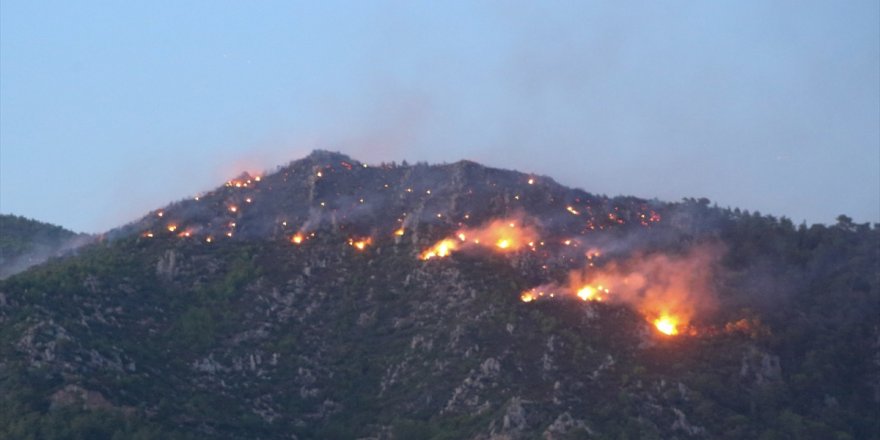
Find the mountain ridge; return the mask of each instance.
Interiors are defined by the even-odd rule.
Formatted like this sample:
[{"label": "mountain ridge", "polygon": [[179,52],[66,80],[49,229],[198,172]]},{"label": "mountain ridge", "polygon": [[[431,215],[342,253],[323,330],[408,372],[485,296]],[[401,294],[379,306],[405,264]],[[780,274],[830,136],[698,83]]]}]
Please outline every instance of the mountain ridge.
[{"label": "mountain ridge", "polygon": [[[880,283],[875,275],[880,229],[867,225],[795,226],[788,220],[716,208],[704,199],[670,203],[627,197],[610,198],[564,187],[546,177],[488,168],[466,160],[446,165],[366,165],[336,153],[316,152],[269,175],[242,175],[216,189],[154,211],[82,248],[76,256],[52,261],[0,282],[0,434],[10,438],[369,438],[373,439],[758,438],[876,438],[880,397]],[[656,300],[680,315],[668,334],[655,323]],[[630,294],[626,283],[647,285]]]}]

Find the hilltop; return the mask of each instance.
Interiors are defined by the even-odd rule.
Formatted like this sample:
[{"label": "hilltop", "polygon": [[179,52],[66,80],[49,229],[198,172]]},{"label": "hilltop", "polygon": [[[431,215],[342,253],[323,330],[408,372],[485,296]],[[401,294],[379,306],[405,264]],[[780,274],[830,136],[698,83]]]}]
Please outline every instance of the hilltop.
[{"label": "hilltop", "polygon": [[41,222],[23,217],[7,214],[0,214],[0,279],[4,278],[41,263],[54,256],[61,256],[66,252],[86,243],[90,237],[86,234],[80,234],[70,231],[59,226]]},{"label": "hilltop", "polygon": [[880,228],[845,221],[833,226],[795,226],[787,219],[716,207],[703,198],[675,203],[598,195],[560,185],[549,177],[491,168],[467,161],[445,164],[366,164],[341,154],[319,151],[264,175],[244,174],[212,190],[149,212],[145,217],[110,232],[73,254],[0,281],[0,436],[11,438],[519,439],[612,438],[877,438],[880,393],[880,281],[877,276]]}]

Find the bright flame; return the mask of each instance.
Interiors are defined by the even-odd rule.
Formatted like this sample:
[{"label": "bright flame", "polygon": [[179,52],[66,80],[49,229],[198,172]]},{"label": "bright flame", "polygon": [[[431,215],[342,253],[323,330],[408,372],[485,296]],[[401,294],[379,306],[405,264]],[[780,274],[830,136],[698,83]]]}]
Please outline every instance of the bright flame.
[{"label": "bright flame", "polygon": [[228,208],[230,212],[235,213],[238,211],[238,207],[233,205],[234,206],[229,206],[229,208]]},{"label": "bright flame", "polygon": [[577,296],[586,301],[594,300],[598,300],[598,297],[596,297],[596,289],[591,286],[586,286],[577,291]]},{"label": "bright flame", "polygon": [[167,230],[170,232],[174,232],[177,228],[177,226],[172,224],[167,226]]},{"label": "bright flame", "polygon": [[448,239],[444,239],[433,246],[421,254],[420,257],[423,260],[428,260],[432,258],[438,257],[442,258],[447,256],[453,251],[457,249],[457,244],[455,241]]},{"label": "bright flame", "polygon": [[424,260],[436,257],[443,257],[460,248],[481,246],[505,252],[510,251],[516,251],[526,246],[528,242],[533,242],[537,236],[535,229],[529,226],[522,226],[522,222],[518,219],[499,219],[477,228],[469,228],[458,231],[454,236],[458,239],[448,238],[442,240],[421,254],[420,258]]},{"label": "bright flame", "polygon": [[571,206],[567,206],[566,209],[569,212],[574,215],[579,215],[580,213],[580,212],[576,210]]},{"label": "bright flame", "polygon": [[353,246],[354,247],[358,250],[363,250],[369,245],[372,243],[372,239],[369,237],[362,239],[349,239],[349,245]]},{"label": "bright flame", "polygon": [[[713,270],[721,255],[721,249],[711,244],[695,246],[684,255],[638,254],[621,261],[611,261],[598,267],[589,261],[583,269],[570,272],[566,284],[552,283],[531,289],[539,295],[544,291],[557,291],[563,296],[576,297],[584,301],[600,301],[627,306],[639,314],[662,334],[668,335],[695,334],[691,321],[698,316],[706,316],[714,311],[718,302],[712,287]],[[600,256],[600,251],[591,249],[587,255]]]},{"label": "bright flame", "polygon": [[676,318],[666,315],[665,315],[653,321],[653,323],[657,330],[664,334],[669,335],[675,335],[679,333],[678,328],[677,330],[678,321]]},{"label": "bright flame", "polygon": [[394,235],[399,236],[403,236],[405,233],[405,228],[402,228],[402,227],[394,231]]},{"label": "bright flame", "polygon": [[293,235],[291,239],[291,242],[298,245],[302,243],[304,239],[304,237],[302,234],[296,233],[298,234]]},{"label": "bright flame", "polygon": [[521,301],[526,303],[534,301],[536,299],[534,294],[530,292],[525,292],[520,296]]}]

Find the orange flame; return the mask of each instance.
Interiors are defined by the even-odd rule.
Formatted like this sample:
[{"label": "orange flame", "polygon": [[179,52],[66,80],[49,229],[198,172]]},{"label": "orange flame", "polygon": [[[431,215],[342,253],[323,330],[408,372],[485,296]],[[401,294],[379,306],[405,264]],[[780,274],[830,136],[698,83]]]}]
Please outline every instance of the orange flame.
[{"label": "orange flame", "polygon": [[[710,246],[700,246],[681,256],[657,255],[637,255],[623,261],[613,262],[601,268],[590,267],[570,273],[568,282],[564,287],[552,284],[530,290],[542,297],[541,292],[555,289],[585,301],[602,301],[629,306],[641,315],[661,333],[666,335],[695,334],[690,322],[694,317],[712,312],[717,302],[710,284],[712,269],[719,256],[718,248]],[[599,251],[591,251],[595,256]]]},{"label": "orange flame", "polygon": [[422,253],[420,258],[424,260],[436,257],[444,257],[457,250],[467,247],[481,246],[503,252],[516,251],[524,247],[532,247],[529,243],[533,243],[538,234],[533,227],[523,225],[520,219],[499,219],[477,228],[468,228],[457,231],[455,235],[458,241],[450,238],[443,239]]},{"label": "orange flame", "polygon": [[349,239],[348,244],[353,247],[360,251],[364,250],[368,245],[372,244],[372,239],[369,237],[359,239]]},{"label": "orange flame", "polygon": [[294,244],[298,245],[302,243],[303,242],[305,238],[302,234],[298,233],[292,236],[290,241]]},{"label": "orange flame", "polygon": [[453,251],[457,249],[457,243],[453,240],[448,239],[444,239],[437,243],[433,246],[421,254],[420,257],[423,260],[428,260],[432,258],[438,257],[442,258],[447,256]]},{"label": "orange flame", "polygon": [[654,320],[653,323],[656,329],[660,332],[667,335],[675,335],[679,334],[678,325],[678,319],[672,316],[664,315]]}]

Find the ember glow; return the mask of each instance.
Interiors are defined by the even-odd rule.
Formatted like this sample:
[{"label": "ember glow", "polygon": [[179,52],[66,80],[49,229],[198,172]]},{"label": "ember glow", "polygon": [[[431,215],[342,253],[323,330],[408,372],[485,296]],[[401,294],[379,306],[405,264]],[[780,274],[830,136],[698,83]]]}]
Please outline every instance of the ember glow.
[{"label": "ember glow", "polygon": [[452,238],[443,239],[421,254],[420,258],[424,260],[436,257],[444,257],[457,250],[472,247],[482,247],[502,252],[517,251],[526,247],[532,247],[529,243],[533,243],[537,239],[538,235],[534,227],[524,225],[522,219],[499,219],[477,228],[468,228],[457,231]]},{"label": "ember glow", "polygon": [[292,236],[290,241],[294,244],[298,245],[302,243],[303,242],[305,238],[302,234],[298,233]]},{"label": "ember glow", "polygon": [[397,236],[403,236],[405,233],[405,228],[402,228],[402,227],[394,231],[394,235]]},{"label": "ember glow", "polygon": [[372,243],[372,239],[369,237],[364,238],[353,239],[349,239],[348,244],[358,250],[363,250]]},{"label": "ember glow", "polygon": [[[721,251],[713,246],[699,246],[684,255],[636,255],[624,260],[611,262],[601,267],[593,267],[591,261],[585,269],[572,271],[566,284],[552,283],[534,288],[523,294],[534,300],[551,297],[543,292],[558,292],[563,296],[576,297],[585,302],[599,301],[628,306],[638,313],[660,333],[671,336],[684,333],[695,334],[690,321],[699,316],[704,316],[714,311],[717,301],[711,286],[712,273]],[[600,255],[599,251],[591,250],[590,255]]]}]

